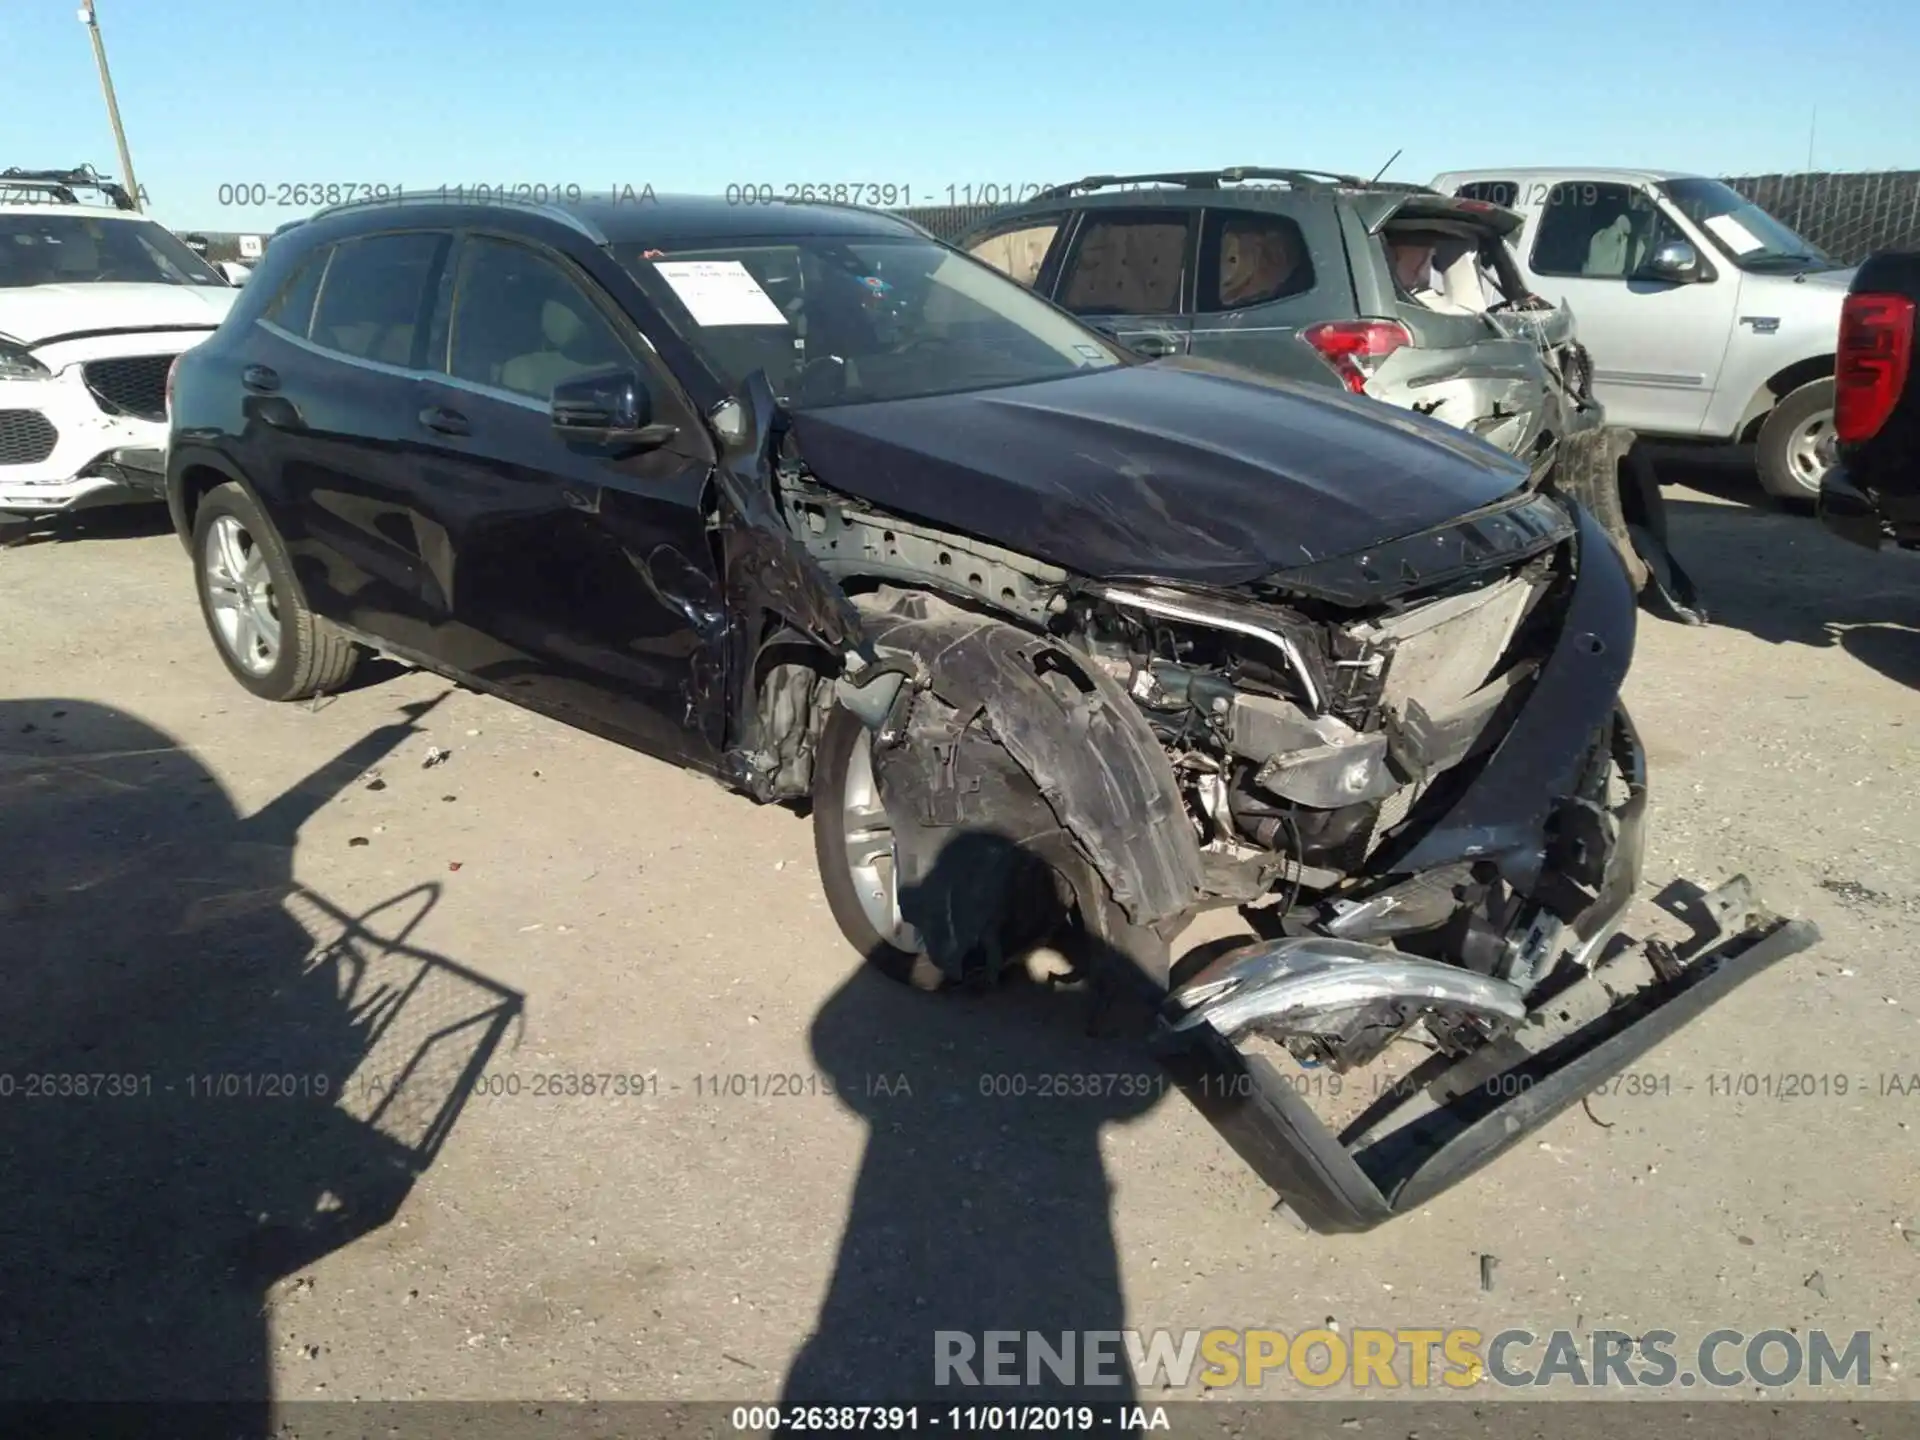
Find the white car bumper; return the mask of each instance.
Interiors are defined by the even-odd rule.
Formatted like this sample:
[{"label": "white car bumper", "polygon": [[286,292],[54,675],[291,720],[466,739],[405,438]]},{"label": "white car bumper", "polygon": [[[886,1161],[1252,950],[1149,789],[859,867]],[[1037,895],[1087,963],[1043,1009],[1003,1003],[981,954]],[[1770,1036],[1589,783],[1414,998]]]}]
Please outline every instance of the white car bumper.
[{"label": "white car bumper", "polygon": [[200,332],[137,337],[117,337],[119,354],[101,354],[99,341],[85,348],[95,353],[68,360],[45,378],[0,381],[0,514],[34,515],[134,501],[163,500],[167,425],[164,415],[164,373],[176,354],[206,337]]}]

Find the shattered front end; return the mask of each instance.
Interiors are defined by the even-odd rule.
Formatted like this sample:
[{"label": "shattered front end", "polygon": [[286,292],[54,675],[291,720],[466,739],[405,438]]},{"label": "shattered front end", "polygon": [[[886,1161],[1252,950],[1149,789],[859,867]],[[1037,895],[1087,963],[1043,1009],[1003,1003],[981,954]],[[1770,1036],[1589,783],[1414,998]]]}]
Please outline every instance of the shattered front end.
[{"label": "shattered front end", "polygon": [[[1214,786],[1226,824],[1201,840],[1210,880],[1225,895],[1253,874],[1278,878],[1245,912],[1269,938],[1174,979],[1156,1024],[1155,1047],[1186,1095],[1312,1230],[1364,1231],[1448,1188],[1616,1072],[1746,978],[1818,938],[1812,926],[1767,914],[1742,879],[1693,901],[1694,938],[1682,945],[1627,942],[1620,930],[1640,886],[1647,801],[1645,752],[1619,697],[1634,641],[1635,599],[1614,545],[1589,513],[1537,495],[1361,555],[1276,576],[1260,628],[1293,651],[1278,667],[1296,679],[1265,694],[1248,666],[1218,697],[1227,753],[1211,768],[1192,743],[1169,754],[1201,790]],[[1109,590],[1108,599],[1173,623],[1181,606],[1164,596]],[[1344,1117],[1329,1122],[1309,1100],[1348,1076]],[[1166,665],[1133,690],[1151,706]]]}]

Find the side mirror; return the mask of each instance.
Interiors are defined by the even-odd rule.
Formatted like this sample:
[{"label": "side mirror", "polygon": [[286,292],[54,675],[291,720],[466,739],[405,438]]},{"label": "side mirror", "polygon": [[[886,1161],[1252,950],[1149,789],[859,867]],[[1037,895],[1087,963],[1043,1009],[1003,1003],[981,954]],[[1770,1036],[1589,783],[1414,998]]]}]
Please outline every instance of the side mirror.
[{"label": "side mirror", "polygon": [[595,442],[653,448],[666,443],[677,434],[677,426],[652,423],[650,393],[637,373],[624,371],[577,377],[555,385],[549,409],[554,429],[564,437]]},{"label": "side mirror", "polygon": [[1656,248],[1643,267],[1643,274],[1648,278],[1684,284],[1698,277],[1699,255],[1694,246],[1686,240],[1668,240]]}]

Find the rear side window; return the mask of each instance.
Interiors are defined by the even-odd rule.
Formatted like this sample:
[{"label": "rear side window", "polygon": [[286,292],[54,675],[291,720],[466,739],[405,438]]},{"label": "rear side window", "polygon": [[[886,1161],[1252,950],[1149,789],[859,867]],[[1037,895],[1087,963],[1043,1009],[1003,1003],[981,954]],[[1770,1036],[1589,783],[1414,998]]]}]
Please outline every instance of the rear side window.
[{"label": "rear side window", "polygon": [[302,338],[307,336],[317,294],[331,247],[323,247],[303,259],[260,317]]},{"label": "rear side window", "polygon": [[309,336],[313,342],[347,356],[398,366],[414,365],[418,340],[424,339],[425,313],[431,298],[431,286],[448,237],[429,231],[374,236],[338,243],[320,289]]},{"label": "rear side window", "polygon": [[1211,212],[1209,218],[1210,233],[1201,269],[1198,309],[1207,312],[1232,311],[1304,294],[1313,288],[1315,281],[1307,244],[1298,224],[1284,215],[1243,212]]},{"label": "rear side window", "polygon": [[1027,219],[990,233],[967,248],[969,254],[1001,271],[1020,284],[1032,287],[1063,220],[1057,216],[1039,220]]},{"label": "rear side window", "polygon": [[633,367],[633,359],[602,312],[572,278],[550,261],[521,246],[488,239],[472,239],[465,245],[457,278],[451,328],[448,372],[455,378],[548,402],[557,384],[590,372]]},{"label": "rear side window", "polygon": [[1519,200],[1519,186],[1511,180],[1482,180],[1460,185],[1455,192],[1457,198],[1479,201],[1507,208],[1513,208]]},{"label": "rear side window", "polygon": [[1066,265],[1059,296],[1060,304],[1076,314],[1092,316],[1166,315],[1179,313],[1192,251],[1192,215],[1161,211],[1129,214],[1095,213],[1085,220]]}]

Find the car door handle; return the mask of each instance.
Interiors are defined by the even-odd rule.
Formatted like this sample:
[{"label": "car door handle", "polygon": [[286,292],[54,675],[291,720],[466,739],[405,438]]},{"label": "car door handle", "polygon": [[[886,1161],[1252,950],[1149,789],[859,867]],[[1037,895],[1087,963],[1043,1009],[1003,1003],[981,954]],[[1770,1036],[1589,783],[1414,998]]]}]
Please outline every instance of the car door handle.
[{"label": "car door handle", "polygon": [[470,426],[466,417],[458,412],[439,406],[429,406],[421,411],[418,418],[421,425],[429,430],[448,435],[466,435],[470,433]]},{"label": "car door handle", "polygon": [[242,371],[242,383],[245,388],[256,393],[273,393],[279,390],[281,382],[277,372],[267,366],[256,364],[248,364]]}]

